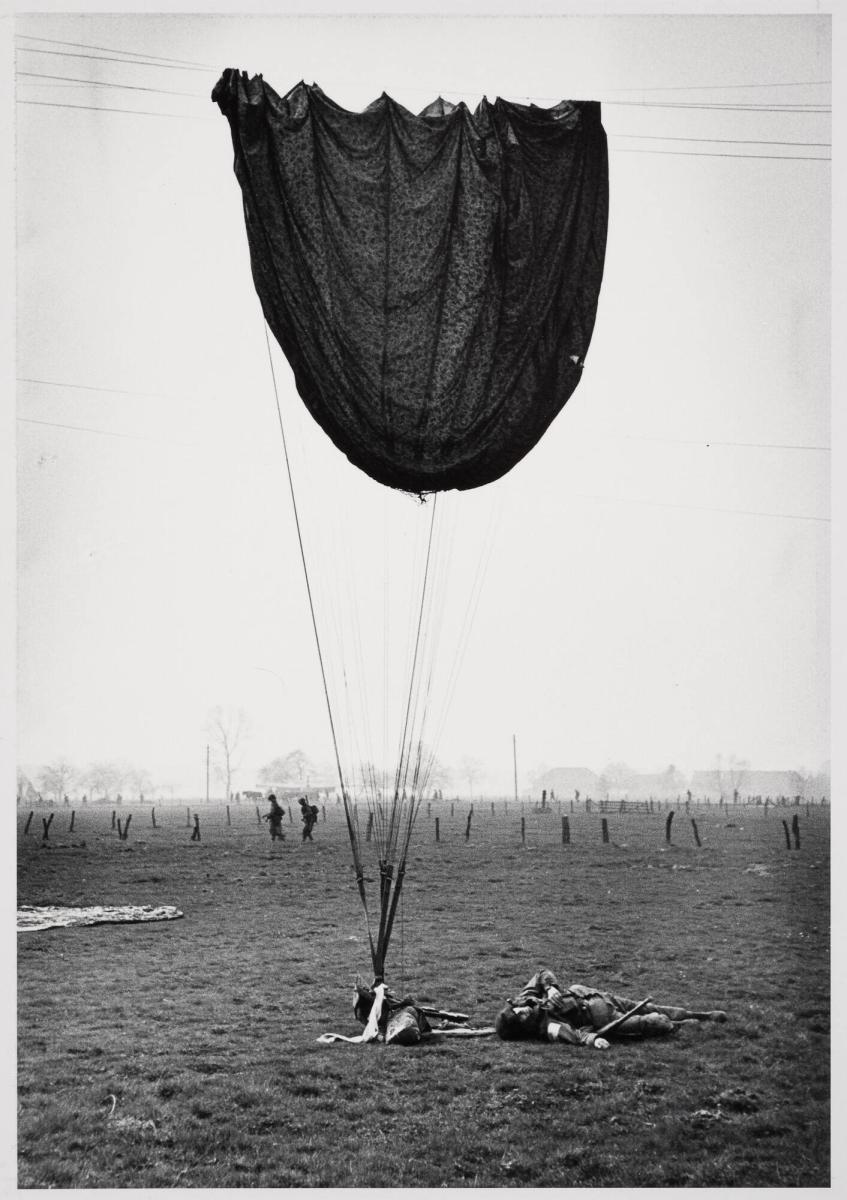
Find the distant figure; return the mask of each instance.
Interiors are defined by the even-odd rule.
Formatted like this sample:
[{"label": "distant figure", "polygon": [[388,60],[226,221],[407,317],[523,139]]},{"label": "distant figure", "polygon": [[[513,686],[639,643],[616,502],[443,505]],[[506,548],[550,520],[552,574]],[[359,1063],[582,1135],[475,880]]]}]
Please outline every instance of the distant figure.
[{"label": "distant figure", "polygon": [[[588,1045],[598,1049],[609,1049],[609,1042],[604,1035],[624,1037],[645,1037],[670,1035],[682,1023],[693,1021],[726,1021],[726,1013],[720,1010],[694,1011],[679,1007],[636,1001],[579,984],[560,989],[553,972],[545,969],[536,972],[517,996],[508,1001],[496,1018],[495,1029],[502,1040],[529,1039],[566,1042],[575,1045]],[[632,1016],[626,1020],[621,1019],[631,1012]]]},{"label": "distant figure", "polygon": [[190,841],[201,840],[199,818],[199,814],[194,814],[194,826]]},{"label": "distant figure", "polygon": [[302,840],[313,840],[312,835],[312,830],[317,822],[318,814],[318,810],[317,806],[309,804],[307,797],[302,797],[299,801],[301,809],[301,819],[303,823]]},{"label": "distant figure", "polygon": [[285,840],[285,835],[282,829],[282,822],[284,815],[284,811],[278,803],[274,794],[270,794],[268,797],[270,808],[269,812],[265,815],[264,820],[268,821],[271,839],[274,842],[276,839]]},{"label": "distant figure", "polygon": [[70,801],[68,795],[64,793],[63,801],[65,806],[69,806]]},{"label": "distant figure", "polygon": [[83,794],[82,799],[82,803],[83,805],[87,804],[87,794]]}]

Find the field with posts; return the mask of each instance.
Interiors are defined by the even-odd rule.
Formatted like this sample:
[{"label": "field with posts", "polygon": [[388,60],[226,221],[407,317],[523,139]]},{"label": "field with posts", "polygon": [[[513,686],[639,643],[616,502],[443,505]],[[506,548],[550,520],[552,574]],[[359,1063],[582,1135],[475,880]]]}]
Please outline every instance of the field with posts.
[{"label": "field with posts", "polygon": [[466,799],[422,805],[389,957],[388,983],[418,1000],[469,1014],[473,1025],[486,1025],[540,964],[552,967],[562,983],[585,982],[639,999],[728,1010],[727,1024],[687,1026],[669,1040],[616,1042],[608,1052],[558,1045],[460,1039],[412,1048],[316,1043],[321,1032],[357,1033],[351,995],[357,971],[370,980],[366,925],[354,882],[343,810],[333,802],[322,811],[312,842],[301,843],[296,814],[284,843],[273,843],[254,806],[100,806],[18,809],[18,900],[22,905],[176,905],[185,916],[177,921],[54,929],[18,934],[18,1134],[20,1188],[285,1187],[726,1187],[827,1186],[829,1182],[829,808],[657,804],[654,811],[595,811],[477,798],[470,823]]}]

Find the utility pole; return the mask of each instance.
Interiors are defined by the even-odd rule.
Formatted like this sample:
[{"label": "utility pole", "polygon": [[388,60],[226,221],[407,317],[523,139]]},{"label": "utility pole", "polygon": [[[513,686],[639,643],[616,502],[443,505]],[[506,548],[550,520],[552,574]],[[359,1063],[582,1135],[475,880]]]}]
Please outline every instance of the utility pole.
[{"label": "utility pole", "polygon": [[518,800],[518,781],[517,770],[516,747],[516,735],[513,734],[513,752],[514,774],[514,791],[516,804]]},{"label": "utility pole", "polygon": [[209,757],[210,753],[209,745],[207,742],[206,751],[206,804],[209,805],[209,769],[210,761]]}]

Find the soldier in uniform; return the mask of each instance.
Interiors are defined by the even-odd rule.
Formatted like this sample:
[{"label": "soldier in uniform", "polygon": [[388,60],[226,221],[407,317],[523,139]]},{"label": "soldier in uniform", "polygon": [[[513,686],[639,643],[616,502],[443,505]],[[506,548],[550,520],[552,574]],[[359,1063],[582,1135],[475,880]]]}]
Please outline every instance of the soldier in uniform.
[{"label": "soldier in uniform", "polygon": [[[520,992],[505,1005],[495,1020],[495,1031],[503,1040],[534,1039],[565,1042],[576,1045],[590,1045],[598,1049],[609,1049],[609,1041],[602,1034],[606,1032],[615,1037],[639,1037],[662,1036],[672,1033],[682,1023],[694,1021],[726,1021],[726,1013],[720,1010],[698,1011],[672,1006],[637,1001],[577,983],[561,990],[552,971],[543,969],[536,972]],[[605,1028],[631,1011],[633,1015],[611,1030]]]}]

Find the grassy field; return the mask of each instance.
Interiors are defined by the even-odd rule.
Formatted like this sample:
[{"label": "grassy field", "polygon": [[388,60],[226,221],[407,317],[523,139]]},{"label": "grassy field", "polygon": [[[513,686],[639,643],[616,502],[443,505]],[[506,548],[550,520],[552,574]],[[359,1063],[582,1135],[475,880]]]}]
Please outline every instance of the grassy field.
[{"label": "grassy field", "polygon": [[[673,1039],[613,1044],[611,1051],[478,1039],[411,1048],[316,1044],[320,1032],[359,1033],[351,1008],[355,973],[370,977],[367,941],[341,808],[329,806],[311,845],[290,825],[286,844],[273,844],[252,807],[199,807],[202,841],[191,843],[185,806],[151,810],[136,806],[126,842],[111,827],[111,808],[78,809],[71,832],[68,809],[39,809],[25,836],[26,810],[18,811],[18,899],[25,904],[175,904],[186,914],[181,921],[32,932],[18,935],[19,1179],[20,1187],[498,1187],[827,1186],[829,1182],[829,809],[702,808],[696,814],[702,846],[697,848],[688,816],[678,810],[667,846],[664,813],[608,814],[610,843],[601,843],[599,814],[569,813],[571,844],[562,845],[560,816],[526,810],[526,842],[521,841],[519,805],[477,801],[469,841],[464,840],[467,804],[439,805],[440,842],[425,805],[416,828],[389,967],[389,983],[424,1001],[464,1011],[484,1025],[540,964],[552,966],[562,983],[585,982],[638,998],[728,1010],[728,1024],[687,1027]],[[781,819],[800,811],[801,848],[787,850]],[[48,842],[42,843],[41,817],[55,811]]]}]

